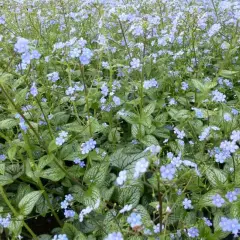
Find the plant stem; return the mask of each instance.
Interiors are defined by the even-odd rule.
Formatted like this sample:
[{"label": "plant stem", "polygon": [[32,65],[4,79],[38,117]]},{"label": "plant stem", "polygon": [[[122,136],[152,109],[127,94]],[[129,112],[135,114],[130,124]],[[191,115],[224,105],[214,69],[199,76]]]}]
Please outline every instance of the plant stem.
[{"label": "plant stem", "polygon": [[88,95],[87,87],[85,82],[84,71],[84,66],[80,66],[80,68],[82,75],[83,80],[84,88],[85,99],[87,107],[88,120],[89,124],[89,128],[90,136],[92,137],[93,134],[92,133],[91,122],[90,117],[90,113],[89,108],[90,110],[89,106]]},{"label": "plant stem", "polygon": [[158,195],[159,207],[158,211],[159,209],[159,221],[160,227],[159,225],[160,234],[162,230],[162,218],[163,220],[162,213],[162,194],[160,190],[160,178],[158,173],[157,177],[158,185]]}]

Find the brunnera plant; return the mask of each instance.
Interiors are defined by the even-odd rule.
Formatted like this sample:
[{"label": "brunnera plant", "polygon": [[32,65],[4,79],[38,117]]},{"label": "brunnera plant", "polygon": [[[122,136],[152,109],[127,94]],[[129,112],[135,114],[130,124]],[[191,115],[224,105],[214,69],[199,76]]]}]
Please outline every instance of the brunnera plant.
[{"label": "brunnera plant", "polygon": [[[238,236],[240,228],[240,179],[239,175],[240,165],[239,145],[240,141],[239,114],[240,103],[239,74],[240,67],[239,52],[240,37],[239,33],[240,7],[239,1],[201,0],[178,1],[174,0],[62,0],[16,0],[0,2],[0,17],[0,232],[4,239],[77,240],[91,240],[98,239],[113,240],[198,239],[215,240],[224,239],[228,236]],[[40,217],[46,223],[50,217],[55,224],[50,230],[44,229],[39,231],[36,222]]]}]

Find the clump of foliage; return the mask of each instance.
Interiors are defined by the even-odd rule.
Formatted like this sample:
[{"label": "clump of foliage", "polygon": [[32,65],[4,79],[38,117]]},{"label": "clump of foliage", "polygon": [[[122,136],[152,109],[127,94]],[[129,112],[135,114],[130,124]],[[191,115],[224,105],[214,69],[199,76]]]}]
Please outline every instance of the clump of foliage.
[{"label": "clump of foliage", "polygon": [[[240,141],[239,112],[240,105],[239,74],[240,66],[239,51],[240,35],[239,31],[240,5],[239,0],[181,0],[58,0],[17,0],[13,1],[2,1],[0,12],[0,230],[5,239],[78,240],[92,240],[193,239],[219,240],[231,235],[238,236],[240,228],[240,164],[239,145]],[[51,215],[58,226],[49,232],[36,233],[33,222],[40,216],[46,218]]]}]

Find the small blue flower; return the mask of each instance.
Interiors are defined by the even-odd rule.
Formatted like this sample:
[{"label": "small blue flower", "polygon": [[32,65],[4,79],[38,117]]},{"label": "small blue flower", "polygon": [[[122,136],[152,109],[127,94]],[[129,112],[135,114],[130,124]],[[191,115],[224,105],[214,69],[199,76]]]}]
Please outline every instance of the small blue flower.
[{"label": "small blue flower", "polygon": [[227,194],[225,196],[229,201],[230,202],[236,201],[237,199],[237,193],[235,191],[229,192],[231,191],[227,192]]},{"label": "small blue flower", "polygon": [[175,166],[174,165],[170,163],[171,164],[164,165],[166,166],[161,166],[160,170],[161,174],[161,177],[164,179],[172,180],[174,177],[176,170]]},{"label": "small blue flower", "polygon": [[212,203],[217,207],[221,207],[225,202],[225,200],[218,194],[217,194],[213,196],[212,199]]},{"label": "small blue flower", "polygon": [[73,196],[70,194],[66,195],[65,196],[65,200],[68,201],[72,201],[73,200]]},{"label": "small blue flower", "polygon": [[199,231],[196,227],[192,227],[188,229],[188,235],[190,238],[194,238],[199,236]]},{"label": "small blue flower", "polygon": [[53,239],[51,240],[68,240],[68,238],[66,234],[60,234],[58,235],[54,235]]},{"label": "small blue flower", "polygon": [[115,232],[113,233],[107,234],[109,235],[105,238],[103,239],[106,240],[123,240],[122,234],[119,232]]},{"label": "small blue flower", "polygon": [[127,221],[133,229],[135,227],[137,226],[141,226],[142,225],[141,216],[140,214],[135,213],[131,213],[131,214],[127,219]]},{"label": "small blue flower", "polygon": [[65,209],[64,211],[64,215],[66,218],[70,218],[74,217],[75,213],[73,210],[69,210]]},{"label": "small blue flower", "polygon": [[182,203],[184,207],[184,209],[193,209],[193,207],[191,203],[191,200],[186,198],[185,198],[183,202]]},{"label": "small blue flower", "polygon": [[61,202],[61,209],[67,209],[67,208],[69,204],[67,200],[65,200]]},{"label": "small blue flower", "polygon": [[8,217],[3,218],[5,217],[0,217],[0,226],[3,226],[1,227],[6,228],[10,225],[11,221],[11,217],[9,213],[7,216]]},{"label": "small blue flower", "polygon": [[0,154],[0,161],[5,161],[7,158],[5,154]]},{"label": "small blue flower", "polygon": [[212,226],[212,222],[208,219],[209,218],[203,217],[203,219],[206,225],[208,226]]},{"label": "small blue flower", "polygon": [[30,90],[31,95],[35,97],[37,96],[38,92],[38,90],[36,86],[36,83],[34,82],[31,87]]}]

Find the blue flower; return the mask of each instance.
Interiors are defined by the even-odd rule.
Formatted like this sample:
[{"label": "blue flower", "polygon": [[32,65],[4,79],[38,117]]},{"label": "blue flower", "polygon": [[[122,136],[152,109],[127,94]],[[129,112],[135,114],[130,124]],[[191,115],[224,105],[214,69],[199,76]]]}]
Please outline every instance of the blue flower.
[{"label": "blue flower", "polygon": [[108,236],[103,240],[123,240],[122,234],[119,232],[116,232],[112,233],[108,234]]},{"label": "blue flower", "polygon": [[160,170],[161,174],[161,177],[164,179],[172,180],[174,177],[176,170],[175,166],[174,165],[170,163],[170,164],[165,165],[167,166],[161,166]]},{"label": "blue flower", "polygon": [[66,218],[70,218],[74,217],[75,213],[73,210],[69,210],[65,209],[64,211],[64,215]]},{"label": "blue flower", "polygon": [[36,85],[36,83],[34,82],[31,87],[30,90],[31,95],[35,97],[37,96],[38,92]]},{"label": "blue flower", "polygon": [[3,161],[7,159],[5,158],[7,158],[5,154],[0,154],[0,161]]},{"label": "blue flower", "polygon": [[68,240],[68,238],[66,234],[60,234],[58,235],[54,235],[53,239],[51,240]]},{"label": "blue flower", "polygon": [[135,213],[131,213],[131,214],[127,219],[127,221],[133,229],[135,227],[137,226],[141,226],[142,225],[141,216],[140,214]]},{"label": "blue flower", "polygon": [[217,207],[221,207],[225,202],[225,200],[218,194],[217,194],[213,196],[212,199],[212,203]]},{"label": "blue flower", "polygon": [[231,233],[236,234],[238,233],[240,229],[240,225],[237,219],[229,219],[225,217],[221,217],[221,219],[219,223],[220,228],[221,226],[222,231],[227,232],[233,232]]},{"label": "blue flower", "polygon": [[81,55],[79,59],[81,63],[81,64],[85,65],[89,64],[93,55],[93,54],[91,50],[87,48],[83,48],[82,54]]},{"label": "blue flower", "polygon": [[58,72],[54,72],[47,74],[48,81],[49,80],[53,82],[55,82],[60,79],[59,74]]},{"label": "blue flower", "polygon": [[73,200],[73,196],[70,194],[69,194],[65,196],[65,200],[68,201],[72,201]]},{"label": "blue flower", "polygon": [[18,38],[17,42],[14,46],[14,50],[19,53],[23,53],[27,52],[29,48],[28,43],[29,45],[29,41],[27,39],[23,38]]},{"label": "blue flower", "polygon": [[230,202],[236,201],[237,199],[237,193],[235,191],[229,192],[231,191],[227,192],[227,194],[225,196],[229,201]]},{"label": "blue flower", "polygon": [[67,200],[65,200],[61,202],[61,209],[67,209],[67,208],[69,204]]},{"label": "blue flower", "polygon": [[191,200],[186,198],[185,198],[183,202],[182,203],[184,207],[184,209],[193,209],[193,207],[191,203]]},{"label": "blue flower", "polygon": [[188,235],[190,238],[194,238],[199,236],[199,231],[196,227],[192,227],[188,229]]},{"label": "blue flower", "polygon": [[10,225],[11,221],[11,217],[9,213],[5,218],[1,217],[0,218],[0,226],[4,227],[2,228],[6,228]]},{"label": "blue flower", "polygon": [[81,145],[81,152],[82,154],[86,154],[90,152],[91,150],[95,149],[96,145],[96,141],[91,138],[92,139],[90,139],[86,142],[82,144]]}]

